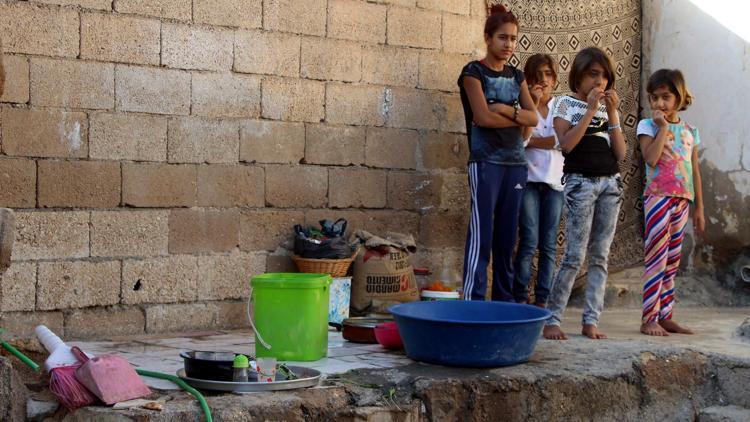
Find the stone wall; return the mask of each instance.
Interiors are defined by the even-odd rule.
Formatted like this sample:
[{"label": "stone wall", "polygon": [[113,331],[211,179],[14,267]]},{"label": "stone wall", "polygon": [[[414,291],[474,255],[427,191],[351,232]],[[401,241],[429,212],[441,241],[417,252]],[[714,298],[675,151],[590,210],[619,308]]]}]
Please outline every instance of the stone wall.
[{"label": "stone wall", "polygon": [[287,250],[282,247],[295,223],[315,223],[323,217],[347,217],[352,228],[413,233],[421,246],[418,263],[436,267],[445,262],[460,265],[466,226],[466,144],[462,111],[455,81],[462,64],[483,51],[482,31],[485,9],[484,0],[309,0],[62,0],[0,1],[0,30],[8,79],[0,110],[0,207],[15,208],[17,228],[13,264],[0,283],[0,325],[15,335],[30,335],[34,325],[44,323],[65,337],[93,337],[244,325],[243,304],[250,275],[291,268]]}]

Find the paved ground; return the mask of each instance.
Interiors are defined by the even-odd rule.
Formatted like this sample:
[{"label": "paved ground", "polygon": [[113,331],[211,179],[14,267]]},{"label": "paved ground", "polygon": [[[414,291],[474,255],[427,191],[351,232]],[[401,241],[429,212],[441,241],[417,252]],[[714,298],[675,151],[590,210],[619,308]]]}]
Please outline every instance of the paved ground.
[{"label": "paved ground", "polygon": [[[750,359],[750,342],[737,335],[737,329],[745,319],[750,318],[750,308],[677,308],[675,318],[696,330],[696,335],[672,335],[668,337],[649,337],[639,333],[640,315],[638,309],[625,309],[605,310],[600,327],[611,339],[601,341],[602,345],[627,341],[642,343],[645,348],[651,343],[658,348],[666,346],[684,348],[704,353],[717,353],[744,359]],[[203,332],[171,337],[144,336],[101,342],[77,342],[73,343],[91,353],[119,352],[137,367],[173,374],[184,365],[178,353],[185,350],[228,351],[249,354],[254,354],[253,340],[249,332]],[[291,362],[295,364],[317,369],[327,376],[343,373],[355,369],[380,369],[401,367],[414,363],[401,352],[386,351],[378,345],[366,345],[351,343],[342,339],[340,333],[329,331],[329,356],[316,362]],[[582,345],[595,348],[596,342],[580,335],[580,309],[570,309],[565,316],[563,328],[571,337],[564,346]],[[542,339],[538,344],[536,353],[532,359],[555,353],[555,349],[562,346],[558,342]],[[148,379],[148,384],[161,389],[178,389],[174,384],[164,381]]]}]

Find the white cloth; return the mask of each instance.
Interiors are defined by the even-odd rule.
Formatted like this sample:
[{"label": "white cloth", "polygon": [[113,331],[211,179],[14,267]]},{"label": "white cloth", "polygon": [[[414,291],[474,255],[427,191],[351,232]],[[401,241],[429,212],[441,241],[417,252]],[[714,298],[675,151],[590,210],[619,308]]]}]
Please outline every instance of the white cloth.
[{"label": "white cloth", "polygon": [[528,163],[528,174],[527,181],[532,182],[546,183],[552,188],[559,191],[563,190],[562,182],[564,158],[559,148],[559,144],[553,126],[553,112],[556,99],[553,97],[548,103],[548,113],[546,117],[542,116],[537,110],[539,120],[537,125],[532,132],[531,137],[542,137],[555,136],[555,148],[551,149],[543,149],[530,147],[526,147],[525,151]]}]

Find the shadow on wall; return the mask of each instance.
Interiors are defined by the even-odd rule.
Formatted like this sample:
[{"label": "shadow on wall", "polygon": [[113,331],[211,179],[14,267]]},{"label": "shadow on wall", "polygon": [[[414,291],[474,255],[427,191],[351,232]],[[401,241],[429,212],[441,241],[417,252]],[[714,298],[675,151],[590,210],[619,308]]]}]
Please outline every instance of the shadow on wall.
[{"label": "shadow on wall", "polygon": [[[731,284],[740,283],[739,267],[750,262],[750,199],[750,123],[741,104],[742,97],[750,88],[750,43],[691,2],[682,0],[654,0],[643,2],[643,81],[658,68],[680,68],[684,73],[695,100],[691,108],[682,114],[683,118],[699,129],[702,143],[699,148],[707,226],[704,238],[698,239],[689,231],[683,252],[683,267],[716,273],[717,277]],[[644,101],[643,117],[649,116],[648,102]],[[641,97],[645,99],[645,82],[642,86]],[[722,12],[716,4],[708,9]]]}]

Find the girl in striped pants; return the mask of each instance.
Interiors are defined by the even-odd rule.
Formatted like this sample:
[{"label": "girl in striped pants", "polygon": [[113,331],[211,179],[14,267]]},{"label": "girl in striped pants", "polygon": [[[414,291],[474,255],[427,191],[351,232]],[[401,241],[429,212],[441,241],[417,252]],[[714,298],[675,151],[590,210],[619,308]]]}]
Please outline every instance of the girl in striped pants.
[{"label": "girl in striped pants", "polygon": [[696,147],[700,142],[698,130],[681,119],[677,113],[685,109],[693,102],[680,70],[662,69],[655,72],[649,79],[647,89],[653,118],[643,120],[638,124],[637,132],[640,145],[646,164],[646,185],[644,195],[645,233],[645,262],[642,324],[640,330],[644,335],[667,336],[671,333],[693,334],[692,330],[672,320],[675,294],[675,277],[680,263],[681,249],[690,203],[694,205],[693,223],[696,234],[701,235],[705,226],[700,173]]}]

